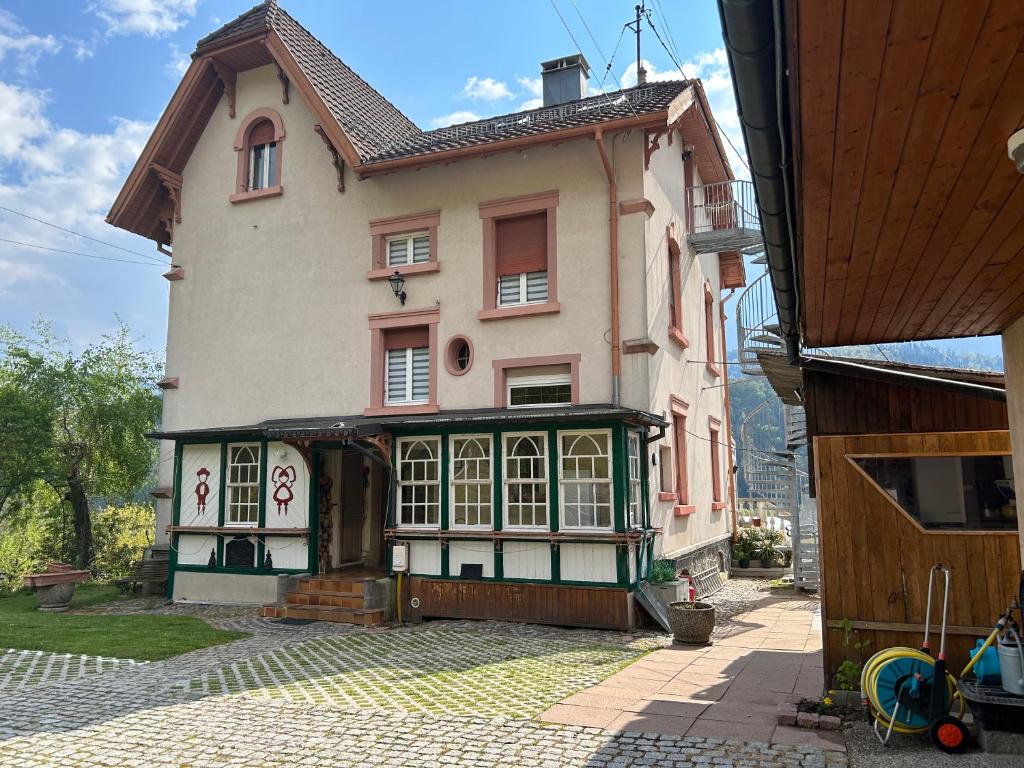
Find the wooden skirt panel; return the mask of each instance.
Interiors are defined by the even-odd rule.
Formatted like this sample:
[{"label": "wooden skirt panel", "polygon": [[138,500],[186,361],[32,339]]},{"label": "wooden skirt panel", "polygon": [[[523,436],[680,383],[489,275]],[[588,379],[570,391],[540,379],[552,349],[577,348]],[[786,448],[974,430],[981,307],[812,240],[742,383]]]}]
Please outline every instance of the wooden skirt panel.
[{"label": "wooden skirt panel", "polygon": [[[938,562],[951,568],[949,625],[982,628],[993,624],[1016,591],[1020,572],[1019,537],[1014,531],[962,533],[923,530],[853,463],[849,456],[969,454],[1009,454],[1008,431],[822,437],[815,437],[815,467],[818,484],[818,505],[826,670],[833,670],[845,659],[859,660],[852,643],[869,640],[864,657],[891,645],[920,646],[922,631],[907,631],[905,626],[886,630],[876,625],[920,625],[924,624],[929,569]],[[957,673],[967,661],[966,650],[974,644],[974,635],[951,635],[948,650],[951,668]],[[873,623],[872,629],[856,629],[848,646],[843,644],[843,632],[828,623],[844,620]],[[939,622],[941,602],[933,608],[932,623]],[[937,650],[937,636],[931,646]]]},{"label": "wooden skirt panel", "polygon": [[596,628],[627,630],[634,626],[632,596],[627,589],[522,583],[444,580],[413,577],[409,579],[408,597],[419,599],[419,606],[412,611],[411,618],[454,618],[498,620]]}]

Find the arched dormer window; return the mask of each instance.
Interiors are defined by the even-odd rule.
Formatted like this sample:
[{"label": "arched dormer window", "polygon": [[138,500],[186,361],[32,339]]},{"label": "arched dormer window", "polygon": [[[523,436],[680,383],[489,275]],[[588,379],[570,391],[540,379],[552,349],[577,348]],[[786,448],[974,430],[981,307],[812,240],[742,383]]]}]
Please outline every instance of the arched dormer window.
[{"label": "arched dormer window", "polygon": [[285,133],[280,115],[274,109],[262,108],[253,111],[243,119],[236,136],[235,145],[237,160],[236,189],[229,199],[233,203],[281,194],[282,154]]}]

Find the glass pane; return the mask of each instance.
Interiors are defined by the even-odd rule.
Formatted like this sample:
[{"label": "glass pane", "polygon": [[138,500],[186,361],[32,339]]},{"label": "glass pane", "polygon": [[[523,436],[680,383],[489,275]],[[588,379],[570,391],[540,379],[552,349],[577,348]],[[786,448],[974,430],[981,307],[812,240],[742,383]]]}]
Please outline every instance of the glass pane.
[{"label": "glass pane", "polygon": [[400,266],[408,263],[408,241],[405,237],[388,240],[388,266]]},{"label": "glass pane", "polygon": [[520,275],[503,275],[498,278],[498,301],[499,305],[509,305],[521,303],[520,293]]},{"label": "glass pane", "polygon": [[424,263],[430,261],[430,242],[428,234],[414,237],[412,241],[413,245],[412,260],[413,263]]},{"label": "glass pane", "polygon": [[526,273],[526,302],[538,302],[547,301],[548,297],[548,275],[546,271]]}]

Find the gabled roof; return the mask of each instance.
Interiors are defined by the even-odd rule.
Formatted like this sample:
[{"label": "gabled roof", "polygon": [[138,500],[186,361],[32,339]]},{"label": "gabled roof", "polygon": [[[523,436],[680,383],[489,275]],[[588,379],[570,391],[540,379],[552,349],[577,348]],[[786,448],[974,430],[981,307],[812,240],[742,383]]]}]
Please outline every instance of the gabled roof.
[{"label": "gabled roof", "polygon": [[698,169],[704,181],[721,181],[733,176],[699,79],[656,82],[546,108],[531,110],[424,132],[272,0],[266,0],[199,41],[189,68],[107,216],[108,223],[165,244],[170,243],[174,223],[180,215],[180,176],[208,121],[226,92],[232,109],[236,72],[276,64],[283,84],[282,99],[290,93],[304,99],[317,121],[316,127],[336,155],[336,161],[350,166],[360,178],[459,159],[464,156],[511,150],[540,141],[553,142],[592,135],[598,127],[608,132],[631,129],[650,129],[663,134],[673,122],[688,142],[698,147]]}]

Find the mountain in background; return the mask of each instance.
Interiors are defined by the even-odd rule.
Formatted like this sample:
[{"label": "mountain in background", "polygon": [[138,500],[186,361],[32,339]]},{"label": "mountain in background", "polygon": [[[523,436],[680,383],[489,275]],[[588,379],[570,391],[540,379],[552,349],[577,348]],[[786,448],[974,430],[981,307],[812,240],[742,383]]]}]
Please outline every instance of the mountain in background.
[{"label": "mountain in background", "polygon": [[827,350],[831,355],[842,357],[872,360],[885,360],[925,366],[993,371],[1003,372],[1003,358],[999,355],[991,355],[947,349],[942,349],[927,342],[907,342],[905,343],[855,346],[831,348]]}]

